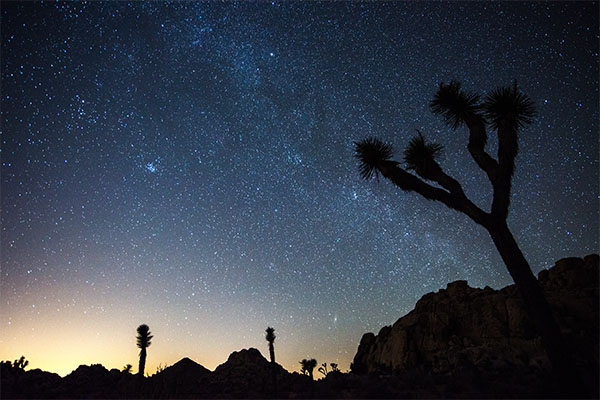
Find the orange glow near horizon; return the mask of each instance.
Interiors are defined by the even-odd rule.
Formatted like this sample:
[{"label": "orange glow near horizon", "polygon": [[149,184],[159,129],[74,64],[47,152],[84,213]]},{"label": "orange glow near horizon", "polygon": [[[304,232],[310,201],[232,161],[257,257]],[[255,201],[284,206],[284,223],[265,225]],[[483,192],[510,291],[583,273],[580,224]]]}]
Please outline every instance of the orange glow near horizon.
[{"label": "orange glow near horizon", "polygon": [[[176,311],[165,313],[163,309],[147,312],[149,308],[130,300],[125,307],[115,307],[119,302],[116,298],[108,303],[104,298],[89,294],[83,302],[81,291],[68,291],[74,298],[74,305],[65,306],[64,297],[55,292],[53,297],[43,291],[14,302],[8,306],[24,311],[9,315],[6,309],[0,311],[4,327],[0,333],[0,359],[12,361],[23,355],[29,362],[28,369],[40,369],[66,376],[80,365],[101,364],[108,369],[116,368],[120,370],[127,364],[132,364],[134,373],[138,370],[138,349],[135,342],[136,328],[141,323],[148,324],[154,337],[148,352],[146,371],[150,375],[154,374],[159,366],[172,365],[181,359],[187,357],[211,370],[224,363],[232,352],[251,347],[258,349],[268,359],[267,343],[264,338],[264,330],[269,323],[250,319],[241,313],[235,305],[221,310],[222,314],[217,319],[206,311],[199,311],[197,320],[191,321],[180,317]],[[275,326],[277,338],[275,342],[276,361],[290,372],[299,370],[298,360],[309,357],[317,358],[319,362],[337,362],[343,370],[347,370],[354,354],[362,333],[357,331],[354,339],[339,342],[335,349],[329,348],[326,343],[320,342],[318,334],[296,330],[291,327]],[[247,327],[244,331],[239,330],[240,323]],[[146,310],[135,315],[134,309]]]},{"label": "orange glow near horizon", "polygon": [[[111,334],[96,332],[92,329],[72,327],[67,329],[56,327],[46,327],[39,331],[28,329],[32,333],[12,334],[0,341],[0,359],[12,361],[24,355],[29,362],[27,369],[40,369],[58,374],[63,377],[75,370],[80,365],[101,364],[108,369],[116,368],[120,370],[127,364],[132,364],[134,373],[138,371],[138,356],[139,350],[135,345],[133,329],[124,330],[120,327],[107,331]],[[240,343],[237,348],[232,342],[221,345],[214,343],[194,346],[190,341],[187,353],[184,344],[161,340],[159,328],[152,331],[155,337],[149,349],[146,370],[147,374],[151,375],[155,373],[158,367],[172,365],[181,359],[187,357],[211,370],[226,361],[231,352],[251,347],[257,348],[268,359],[267,343],[260,338],[249,341],[245,346]],[[347,370],[353,354],[345,354],[346,357],[323,357],[327,354],[317,352],[307,355],[300,353],[295,357],[290,357],[286,351],[299,347],[298,344],[286,344],[279,337],[281,343],[276,343],[276,360],[289,371],[298,371],[298,360],[311,356],[316,358],[320,361],[336,362]]]}]

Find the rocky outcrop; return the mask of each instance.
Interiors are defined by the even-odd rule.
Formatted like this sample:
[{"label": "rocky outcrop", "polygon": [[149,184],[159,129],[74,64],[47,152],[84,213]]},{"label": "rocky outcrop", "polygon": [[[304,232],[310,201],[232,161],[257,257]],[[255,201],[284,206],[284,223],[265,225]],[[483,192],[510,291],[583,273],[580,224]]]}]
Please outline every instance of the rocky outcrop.
[{"label": "rocky outcrop", "polygon": [[252,398],[263,397],[265,393],[269,393],[270,388],[274,386],[273,381],[273,376],[283,372],[283,368],[277,364],[271,365],[262,355],[258,349],[252,348],[231,353],[226,362],[218,366],[215,370],[211,381],[212,391],[224,395],[221,397],[238,397],[242,393],[247,393],[247,396]]},{"label": "rocky outcrop", "polygon": [[46,398],[56,398],[58,394],[58,389],[63,379],[58,374],[46,372],[39,369],[25,371],[19,368],[14,368],[8,363],[2,362],[0,365],[0,397],[4,399],[21,398],[41,398],[40,394],[44,393]]},{"label": "rocky outcrop", "polygon": [[255,347],[231,353],[227,361],[216,368],[211,378],[211,393],[218,393],[218,398],[253,398],[276,397],[288,397],[290,392],[301,392],[307,390],[307,384],[311,383],[308,377],[296,373],[291,374],[279,364],[269,362]]},{"label": "rocky outcrop", "polygon": [[82,398],[98,398],[109,397],[113,398],[124,397],[128,397],[136,393],[136,376],[131,374],[114,369],[108,370],[100,364],[94,364],[92,365],[81,365],[63,379],[60,388],[61,397]]},{"label": "rocky outcrop", "polygon": [[[520,368],[546,370],[549,363],[542,349],[539,337],[535,334],[532,323],[524,310],[520,297],[514,284],[497,291],[488,287],[481,289],[469,287],[466,281],[455,281],[436,293],[428,293],[418,301],[414,310],[392,325],[382,328],[378,334],[368,333],[363,336],[352,365],[352,371],[358,373],[404,373],[411,371],[439,374],[455,374],[471,370],[488,371],[512,370],[516,372]],[[584,258],[566,258],[558,261],[554,267],[540,272],[538,279],[551,305],[559,323],[582,369],[597,374],[598,364],[598,284],[599,274],[598,255],[591,255]]]},{"label": "rocky outcrop", "polygon": [[[258,349],[254,348],[248,348],[230,354],[227,361],[216,368],[214,372],[215,374],[224,379],[233,378],[237,379],[255,375],[257,373],[268,371],[271,367],[271,363],[264,357]],[[278,364],[273,364],[276,368],[277,371],[284,372],[283,368]]]}]

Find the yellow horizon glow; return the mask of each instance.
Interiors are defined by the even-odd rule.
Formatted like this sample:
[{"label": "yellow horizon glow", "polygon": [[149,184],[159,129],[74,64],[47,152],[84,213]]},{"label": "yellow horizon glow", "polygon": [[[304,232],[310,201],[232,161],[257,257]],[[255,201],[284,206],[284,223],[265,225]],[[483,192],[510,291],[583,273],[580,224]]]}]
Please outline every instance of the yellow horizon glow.
[{"label": "yellow horizon glow", "polygon": [[[73,314],[82,315],[79,309],[72,312],[52,313],[45,318],[33,319],[22,316],[12,318],[9,325],[3,328],[0,337],[0,359],[12,361],[24,355],[29,362],[28,370],[39,368],[44,371],[56,373],[63,377],[71,373],[81,365],[101,364],[109,370],[115,368],[120,370],[128,363],[132,365],[132,372],[137,373],[139,352],[135,339],[137,325],[130,322],[123,316],[114,320],[105,314],[74,318]],[[211,370],[226,362],[232,352],[253,347],[258,349],[264,357],[268,359],[268,345],[264,338],[264,332],[260,329],[249,330],[251,336],[246,333],[232,334],[224,327],[217,325],[198,333],[198,337],[190,338],[178,327],[170,327],[162,321],[153,323],[154,318],[147,318],[140,321],[148,324],[154,337],[149,348],[145,371],[149,375],[153,375],[159,366],[169,366],[186,357]],[[276,329],[277,338],[275,343],[276,361],[290,372],[299,371],[298,360],[312,356],[320,362],[337,362],[342,369],[348,369],[354,352],[340,354],[304,341],[292,332]]]},{"label": "yellow horizon glow", "polygon": [[[150,375],[154,374],[159,366],[171,365],[186,357],[211,370],[226,362],[231,352],[254,347],[268,360],[268,345],[264,338],[264,330],[270,322],[247,313],[247,305],[240,305],[230,301],[220,301],[218,309],[200,308],[191,313],[181,313],[181,305],[169,304],[159,301],[149,302],[132,295],[136,293],[152,293],[152,288],[131,287],[128,291],[97,292],[81,287],[49,285],[32,294],[11,298],[0,311],[0,360],[14,361],[24,355],[29,362],[28,370],[38,368],[64,377],[82,365],[101,364],[108,369],[121,369],[128,363],[133,366],[132,370],[137,373],[139,350],[136,345],[136,327],[143,323],[149,325],[153,338],[149,348],[145,371]],[[277,338],[275,342],[276,361],[290,372],[299,371],[298,361],[304,358],[315,358],[320,362],[336,362],[343,371],[348,369],[363,331],[354,326],[329,332],[335,339],[335,347],[322,340],[321,334],[304,320],[290,318],[290,324],[275,324]]]}]

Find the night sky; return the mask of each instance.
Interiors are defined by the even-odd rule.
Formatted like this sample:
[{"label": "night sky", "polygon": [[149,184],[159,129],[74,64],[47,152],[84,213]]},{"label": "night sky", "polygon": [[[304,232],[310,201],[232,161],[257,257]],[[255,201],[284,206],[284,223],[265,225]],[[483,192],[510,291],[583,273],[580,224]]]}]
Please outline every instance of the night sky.
[{"label": "night sky", "polygon": [[[475,203],[489,211],[492,187],[466,151],[467,129],[452,131],[427,106],[439,84],[458,78],[466,89],[485,93],[515,80],[537,105],[538,117],[521,132],[509,223],[535,273],[561,258],[598,252],[598,153],[598,2],[511,3],[299,2],[62,3],[2,2],[1,93],[2,109],[0,359],[29,358],[30,366],[65,374],[82,364],[101,363],[112,369],[131,363],[137,371],[136,326],[147,323],[155,337],[148,351],[148,373],[187,356],[213,370],[233,351],[255,346],[268,357],[264,328],[274,326],[276,358],[288,370],[299,370],[299,359],[310,357],[348,369],[362,334],[392,323],[411,310],[422,295],[464,278],[471,286],[500,288],[512,282],[486,231],[461,214],[380,181],[360,180],[353,142],[374,135],[394,145],[397,159],[417,128],[429,139],[447,146],[441,165],[460,181]],[[496,141],[491,131],[488,149],[495,154]]]}]

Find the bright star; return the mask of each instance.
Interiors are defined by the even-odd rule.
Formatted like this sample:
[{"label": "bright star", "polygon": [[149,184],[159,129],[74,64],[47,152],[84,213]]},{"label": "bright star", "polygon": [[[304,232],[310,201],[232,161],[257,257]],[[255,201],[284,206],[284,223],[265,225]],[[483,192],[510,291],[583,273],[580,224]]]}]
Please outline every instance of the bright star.
[{"label": "bright star", "polygon": [[155,173],[157,169],[156,165],[152,162],[148,162],[145,166],[145,167],[149,172],[154,173]]}]

